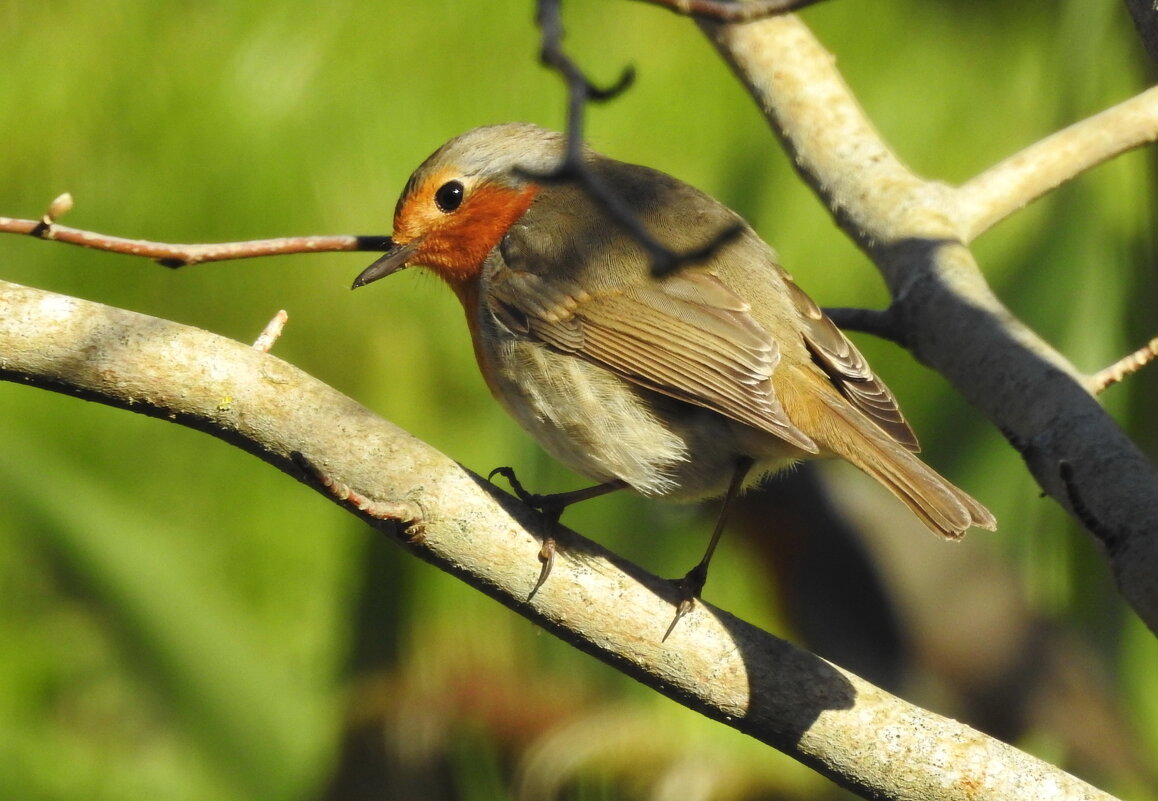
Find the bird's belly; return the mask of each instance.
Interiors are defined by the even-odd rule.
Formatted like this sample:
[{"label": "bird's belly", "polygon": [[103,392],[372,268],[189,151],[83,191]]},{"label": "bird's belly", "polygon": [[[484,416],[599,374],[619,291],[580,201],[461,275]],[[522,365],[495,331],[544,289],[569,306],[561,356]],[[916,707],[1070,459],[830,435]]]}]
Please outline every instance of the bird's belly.
[{"label": "bird's belly", "polygon": [[751,475],[753,480],[793,462],[802,454],[774,436],[732,421],[714,412],[644,389],[584,360],[524,340],[507,338],[479,352],[492,393],[548,453],[571,469],[601,484],[619,478],[641,494],[690,501],[722,494],[730,482],[737,460],[748,455],[758,461]]}]

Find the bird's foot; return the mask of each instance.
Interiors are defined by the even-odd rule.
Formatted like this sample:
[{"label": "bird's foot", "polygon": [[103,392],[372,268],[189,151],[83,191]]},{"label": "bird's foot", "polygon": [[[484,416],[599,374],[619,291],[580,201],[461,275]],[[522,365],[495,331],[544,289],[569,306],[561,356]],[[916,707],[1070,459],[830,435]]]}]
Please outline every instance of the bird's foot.
[{"label": "bird's foot", "polygon": [[526,490],[517,477],[513,468],[504,466],[493,469],[487,476],[487,480],[493,484],[493,480],[496,475],[500,475],[507,479],[513,493],[520,501],[544,515],[552,523],[557,522],[566,504],[557,503],[558,495],[547,495],[532,493]]},{"label": "bird's foot", "polygon": [[548,536],[544,540],[539,553],[539,559],[541,563],[541,567],[539,575],[532,589],[527,598],[529,602],[544,584],[550,574],[553,567],[557,548],[555,538]]},{"label": "bird's foot", "polygon": [[[568,492],[553,494],[537,494],[528,492],[517,478],[513,469],[509,467],[498,467],[491,471],[487,478],[489,482],[498,474],[506,478],[515,496],[526,505],[538,511],[544,518],[551,530],[558,525],[562,513],[570,505],[606,494],[627,487],[626,482],[616,480]],[[528,598],[529,601],[544,584],[552,569],[557,548],[555,537],[547,536],[544,540],[538,557],[542,563],[540,574]]]},{"label": "bird's foot", "polygon": [[[513,468],[504,466],[493,469],[487,476],[487,480],[492,481],[497,474],[507,479],[513,493],[520,501],[539,512],[544,518],[550,528],[556,526],[566,505],[557,502],[558,496],[531,493],[526,490],[517,477]],[[543,541],[539,554],[541,566],[539,575],[526,600],[531,601],[547,580],[553,568],[557,546],[555,538],[548,535]]]}]

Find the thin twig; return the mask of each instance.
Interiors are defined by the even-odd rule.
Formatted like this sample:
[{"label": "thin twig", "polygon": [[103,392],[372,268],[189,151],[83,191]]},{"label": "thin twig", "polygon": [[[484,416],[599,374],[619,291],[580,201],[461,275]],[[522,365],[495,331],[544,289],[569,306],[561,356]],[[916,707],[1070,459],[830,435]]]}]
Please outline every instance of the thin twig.
[{"label": "thin twig", "polygon": [[268,353],[282,333],[285,325],[288,320],[288,313],[284,310],[279,310],[262,331],[259,336],[252,345],[253,349],[263,353]]},{"label": "thin twig", "polygon": [[1088,377],[1087,384],[1089,391],[1096,395],[1100,393],[1110,386],[1121,381],[1128,376],[1136,372],[1154,360],[1158,357],[1158,336],[1142,347],[1109,366]]},{"label": "thin twig", "polygon": [[537,21],[542,33],[541,62],[560,73],[566,83],[568,96],[567,141],[564,158],[557,168],[548,173],[528,173],[528,177],[545,182],[575,182],[608,213],[610,217],[627,231],[648,256],[654,276],[668,275],[682,266],[703,261],[742,232],[741,225],[728,226],[701,247],[682,252],[673,251],[654,238],[621,196],[608,187],[587,167],[584,157],[584,113],[588,102],[602,102],[612,99],[627,89],[634,82],[634,69],[627,67],[612,87],[600,88],[592,83],[573,60],[562,49],[564,30],[561,17],[561,0],[539,0]]},{"label": "thin twig", "polygon": [[969,242],[1021,208],[1092,168],[1120,154],[1158,140],[1158,87],[1153,87],[1100,113],[1076,123],[1029,146],[965,183],[956,191],[962,240]]},{"label": "thin twig", "polygon": [[223,243],[195,244],[177,244],[125,238],[59,225],[49,213],[40,220],[0,217],[0,233],[22,234],[103,251],[150,258],[165,266],[174,268],[207,262],[302,253],[364,251],[387,251],[391,243],[390,237],[345,235],[302,236]]},{"label": "thin twig", "polygon": [[744,3],[733,0],[641,0],[649,3],[667,8],[677,14],[715,20],[721,22],[736,23],[749,22],[784,13],[788,13],[816,3],[822,0],[748,0]]}]

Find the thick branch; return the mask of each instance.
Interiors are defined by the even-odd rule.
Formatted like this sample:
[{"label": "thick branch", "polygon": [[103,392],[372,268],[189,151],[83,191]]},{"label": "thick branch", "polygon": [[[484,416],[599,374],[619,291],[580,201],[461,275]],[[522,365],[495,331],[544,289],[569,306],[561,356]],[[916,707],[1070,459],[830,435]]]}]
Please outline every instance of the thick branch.
[{"label": "thick branch", "polygon": [[422,510],[422,536],[398,538],[406,547],[564,639],[683,704],[780,749],[866,797],[905,799],[1109,799],[1106,795],[1043,762],[959,724],[913,706],[824,661],[702,602],[698,604],[665,642],[660,638],[673,612],[674,586],[634,567],[572,532],[552,528],[560,547],[552,575],[532,601],[525,601],[535,580],[542,534],[532,528],[539,518],[457,464],[327,386],[268,354],[193,328],[76,299],[0,282],[0,376],[174,421],[207,432],[251,452],[300,479],[302,458],[360,493],[407,510]]},{"label": "thick branch", "polygon": [[[1158,473],[1088,393],[1085,376],[1010,313],[991,292],[969,251],[961,243],[975,226],[960,215],[954,190],[911,174],[880,138],[836,70],[834,60],[796,17],[784,16],[744,25],[698,23],[741,78],[786,146],[803,178],[815,189],[851,237],[873,258],[894,296],[893,313],[915,355],[942,374],[1004,433],[1021,453],[1043,490],[1074,514],[1073,498],[1081,498],[1082,514],[1074,516],[1103,545],[1121,591],[1153,632],[1158,628],[1158,486]],[[1070,477],[1063,481],[1062,465]]]}]

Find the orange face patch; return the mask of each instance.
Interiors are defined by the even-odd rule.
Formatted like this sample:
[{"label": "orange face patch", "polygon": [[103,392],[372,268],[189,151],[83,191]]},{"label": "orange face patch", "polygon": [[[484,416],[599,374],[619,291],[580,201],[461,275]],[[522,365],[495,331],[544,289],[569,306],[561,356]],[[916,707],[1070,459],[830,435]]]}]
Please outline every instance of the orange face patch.
[{"label": "orange face patch", "polygon": [[442,170],[419,183],[400,204],[395,219],[393,240],[402,244],[415,240],[420,241],[410,263],[429,267],[447,282],[462,297],[462,286],[478,277],[487,254],[498,244],[509,228],[529,207],[538,190],[538,186],[530,185],[521,189],[513,189],[494,183],[484,183],[472,189],[468,184],[465,198],[459,208],[450,212],[441,212],[434,201],[435,192],[448,181],[458,179],[452,170]]}]

